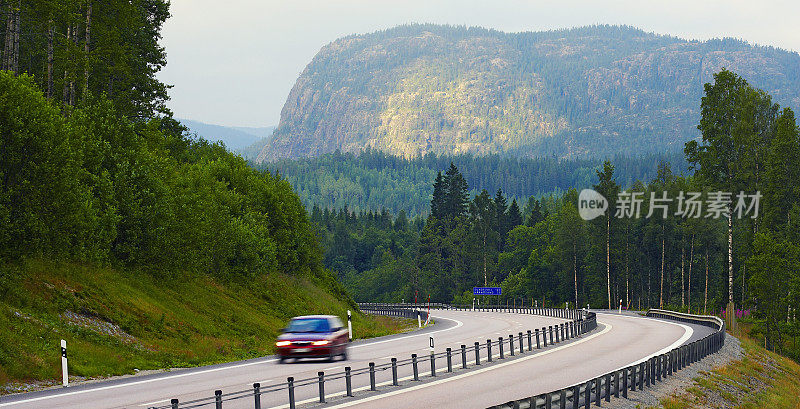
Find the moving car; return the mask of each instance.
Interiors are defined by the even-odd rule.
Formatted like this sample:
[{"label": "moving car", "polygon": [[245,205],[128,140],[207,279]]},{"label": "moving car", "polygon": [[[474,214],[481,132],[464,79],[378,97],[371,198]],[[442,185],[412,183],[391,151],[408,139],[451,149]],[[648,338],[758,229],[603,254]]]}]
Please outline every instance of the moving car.
[{"label": "moving car", "polygon": [[347,360],[347,348],[349,341],[349,333],[338,317],[327,315],[311,315],[296,317],[292,319],[277,340],[276,345],[280,364],[288,358],[326,358],[332,361],[336,356],[341,356],[343,360]]}]

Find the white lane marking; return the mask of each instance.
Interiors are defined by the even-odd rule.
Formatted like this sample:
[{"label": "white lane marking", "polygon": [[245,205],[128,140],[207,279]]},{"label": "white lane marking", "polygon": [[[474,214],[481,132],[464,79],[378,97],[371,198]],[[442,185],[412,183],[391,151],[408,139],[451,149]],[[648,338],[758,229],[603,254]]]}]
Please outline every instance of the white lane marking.
[{"label": "white lane marking", "polygon": [[[276,361],[276,359],[270,359],[262,361],[245,363],[241,364],[180,374],[119,384],[75,391],[61,393],[5,403],[0,403],[0,407],[10,406],[56,398],[114,389],[179,378],[233,369],[262,364]],[[417,336],[425,336],[435,333],[452,330],[463,326],[462,322],[455,319],[442,317],[457,322],[456,326],[426,333],[406,336],[380,341],[350,346],[349,348],[356,348],[364,346],[373,345],[405,339]]]},{"label": "white lane marking", "polygon": [[333,367],[322,369],[322,371],[328,371],[336,369],[341,368],[341,366],[335,366]]},{"label": "white lane marking", "polygon": [[[652,319],[656,321],[681,327],[684,329],[684,334],[679,339],[668,346],[658,351],[639,360],[616,369],[615,371],[644,362],[651,358],[665,353],[681,345],[689,339],[690,339],[693,334],[693,328],[683,324],[659,319]],[[619,315],[612,315],[616,317],[623,317],[631,319],[641,319],[634,317],[627,317]]]},{"label": "white lane marking", "polygon": [[141,407],[154,405],[156,404],[170,402],[170,399],[166,399],[162,400],[137,405]]},{"label": "white lane marking", "polygon": [[[611,330],[612,326],[609,324],[604,324],[605,328],[597,333],[571,343],[567,344],[535,354],[503,363],[495,364],[491,366],[436,381],[430,382],[407,388],[401,389],[386,393],[330,407],[327,409],[335,409],[348,407],[387,397],[425,388],[432,386],[478,374],[524,361],[552,353],[585,342],[602,335]],[[269,409],[283,408],[289,406],[281,406]]]}]

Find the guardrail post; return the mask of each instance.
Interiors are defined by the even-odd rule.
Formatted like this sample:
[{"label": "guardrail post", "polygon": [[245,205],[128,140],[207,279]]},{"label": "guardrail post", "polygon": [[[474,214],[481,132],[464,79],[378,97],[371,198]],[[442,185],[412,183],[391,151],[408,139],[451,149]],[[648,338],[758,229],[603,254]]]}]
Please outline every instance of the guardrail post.
[{"label": "guardrail post", "polygon": [[369,365],[370,384],[370,388],[371,392],[376,390],[375,371],[375,362],[371,362],[367,365]]},{"label": "guardrail post", "polygon": [[500,359],[504,359],[504,353],[503,342],[503,338],[501,337],[498,338],[499,347]]},{"label": "guardrail post", "polygon": [[491,339],[487,339],[486,343],[487,349],[487,360],[488,362],[492,362],[493,359],[492,354],[491,347],[492,343]]},{"label": "guardrail post", "polygon": [[639,391],[642,391],[644,387],[645,377],[646,373],[645,372],[646,364],[645,362],[641,362],[639,368],[638,373],[639,371]]},{"label": "guardrail post", "polygon": [[619,398],[620,392],[620,372],[615,370],[614,375],[614,392],[615,398]]},{"label": "guardrail post", "polygon": [[290,409],[295,409],[295,404],[294,383],[294,378],[292,377],[288,377],[287,380],[287,385],[289,400],[289,405]]},{"label": "guardrail post", "polygon": [[623,370],[622,377],[622,396],[627,399],[628,384],[628,380],[629,372],[628,368],[624,368]]},{"label": "guardrail post", "polygon": [[605,400],[606,402],[610,402],[611,388],[611,375],[612,374],[608,373],[605,376],[605,390],[604,394]]},{"label": "guardrail post", "polygon": [[[351,397],[353,396],[352,389],[351,368],[352,367],[347,366],[346,368],[345,366],[345,375],[346,391],[346,395],[347,397]],[[396,361],[395,357],[392,359]]]},{"label": "guardrail post", "polygon": [[178,409],[179,407],[179,400],[175,398],[172,398],[170,402],[172,409]]},{"label": "guardrail post", "polygon": [[595,405],[599,407],[601,404],[602,389],[601,388],[601,378],[599,377],[594,379],[595,387]]},{"label": "guardrail post", "polygon": [[419,380],[418,373],[418,366],[417,357],[416,353],[411,355],[412,361],[413,374],[413,378],[414,382]]},{"label": "guardrail post", "polygon": [[435,355],[433,351],[431,351],[430,356],[430,362],[431,376],[434,377],[436,376],[435,365]]},{"label": "guardrail post", "polygon": [[452,372],[452,352],[451,348],[446,348],[447,368],[447,372]]},{"label": "guardrail post", "polygon": [[521,332],[518,333],[519,352],[521,354],[525,353],[524,352],[524,346],[523,333]]},{"label": "guardrail post", "polygon": [[553,326],[548,326],[549,333],[550,337],[549,336],[549,341],[552,345],[554,343],[553,332]]},{"label": "guardrail post", "polygon": [[[580,395],[580,386],[578,385],[574,385],[572,391],[572,409],[579,409]],[[535,406],[531,406],[532,409],[535,409]]]},{"label": "guardrail post", "polygon": [[480,344],[477,342],[474,343],[475,357],[475,363],[476,365],[480,365],[480,361],[479,354]]},{"label": "guardrail post", "polygon": [[655,375],[656,377],[656,381],[660,383],[662,376],[662,368],[661,355],[654,357],[654,364],[656,367]]},{"label": "guardrail post", "polygon": [[515,355],[513,338],[513,334],[509,334],[509,346],[510,356],[514,356]]},{"label": "guardrail post", "polygon": [[318,374],[318,378],[319,398],[319,403],[326,403],[325,400],[324,379],[324,372],[319,370]]},{"label": "guardrail post", "polygon": [[215,390],[214,395],[215,393],[215,408],[218,409],[222,409],[222,391],[220,390]]},{"label": "guardrail post", "polygon": [[591,380],[586,382],[584,392],[584,408],[586,409],[590,409],[591,403],[591,387],[592,383]]},{"label": "guardrail post", "polygon": [[531,330],[527,330],[528,342],[528,351],[532,351],[532,334]]},{"label": "guardrail post", "polygon": [[536,347],[537,349],[541,349],[540,337],[540,333],[539,329],[536,329],[535,331],[536,343]]},{"label": "guardrail post", "polygon": [[545,408],[551,408],[552,406],[552,394],[550,393],[546,393],[545,396]]},{"label": "guardrail post", "polygon": [[462,344],[461,347],[461,353],[462,369],[467,369],[467,362],[466,349],[466,345]]},{"label": "guardrail post", "polygon": [[559,408],[562,409],[566,409],[566,389],[562,389],[560,392],[559,399]]},{"label": "guardrail post", "polygon": [[255,383],[253,384],[254,392],[254,408],[257,409],[261,409],[261,400],[260,383]]}]

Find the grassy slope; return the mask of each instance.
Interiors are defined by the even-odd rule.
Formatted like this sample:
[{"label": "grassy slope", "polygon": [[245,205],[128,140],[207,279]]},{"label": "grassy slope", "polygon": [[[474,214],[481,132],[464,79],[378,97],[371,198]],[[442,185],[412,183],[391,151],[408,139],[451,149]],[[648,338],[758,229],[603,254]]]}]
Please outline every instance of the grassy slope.
[{"label": "grassy slope", "polygon": [[[312,313],[328,313],[346,317],[346,310],[354,308],[323,289],[331,285],[280,275],[269,275],[261,282],[249,287],[194,277],[176,277],[157,279],[148,274],[124,272],[108,267],[39,261],[28,261],[20,265],[0,265],[0,312],[0,386],[9,386],[12,382],[60,379],[59,339],[67,339],[71,374],[88,377],[132,373],[134,369],[151,369],[193,366],[261,356],[272,353],[275,338],[290,316]],[[376,318],[355,314],[353,319],[355,338],[379,336],[402,330],[405,323],[383,318]]]},{"label": "grassy slope", "polygon": [[745,408],[749,409],[764,408],[800,408],[800,365],[788,358],[769,352],[752,339],[743,334],[737,334],[745,353],[744,358],[695,379],[694,384],[684,392],[662,400],[660,407],[667,409],[696,408]]}]

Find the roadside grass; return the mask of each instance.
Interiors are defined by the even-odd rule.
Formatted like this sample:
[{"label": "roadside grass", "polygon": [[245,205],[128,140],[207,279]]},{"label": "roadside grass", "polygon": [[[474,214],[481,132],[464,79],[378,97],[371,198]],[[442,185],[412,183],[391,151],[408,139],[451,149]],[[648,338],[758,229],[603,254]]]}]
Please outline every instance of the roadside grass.
[{"label": "roadside grass", "polygon": [[0,334],[0,394],[24,390],[24,383],[35,382],[46,385],[60,379],[60,339],[67,340],[70,374],[82,378],[100,377],[127,374],[142,370],[188,367],[263,356],[274,353],[274,340],[291,316],[309,314],[338,314],[346,323],[347,309],[353,310],[353,330],[355,338],[367,338],[406,331],[417,324],[411,320],[370,316],[355,312],[355,306],[326,290],[329,285],[311,277],[270,274],[249,285],[218,281],[210,278],[175,274],[157,278],[150,274],[85,264],[29,260],[15,265],[0,265]]},{"label": "roadside grass", "polygon": [[667,409],[700,408],[732,408],[755,409],[760,408],[795,409],[800,408],[800,365],[790,359],[768,351],[743,333],[736,333],[744,350],[744,358],[710,372],[705,372],[693,380],[695,384],[682,392],[661,400],[659,408]]}]

